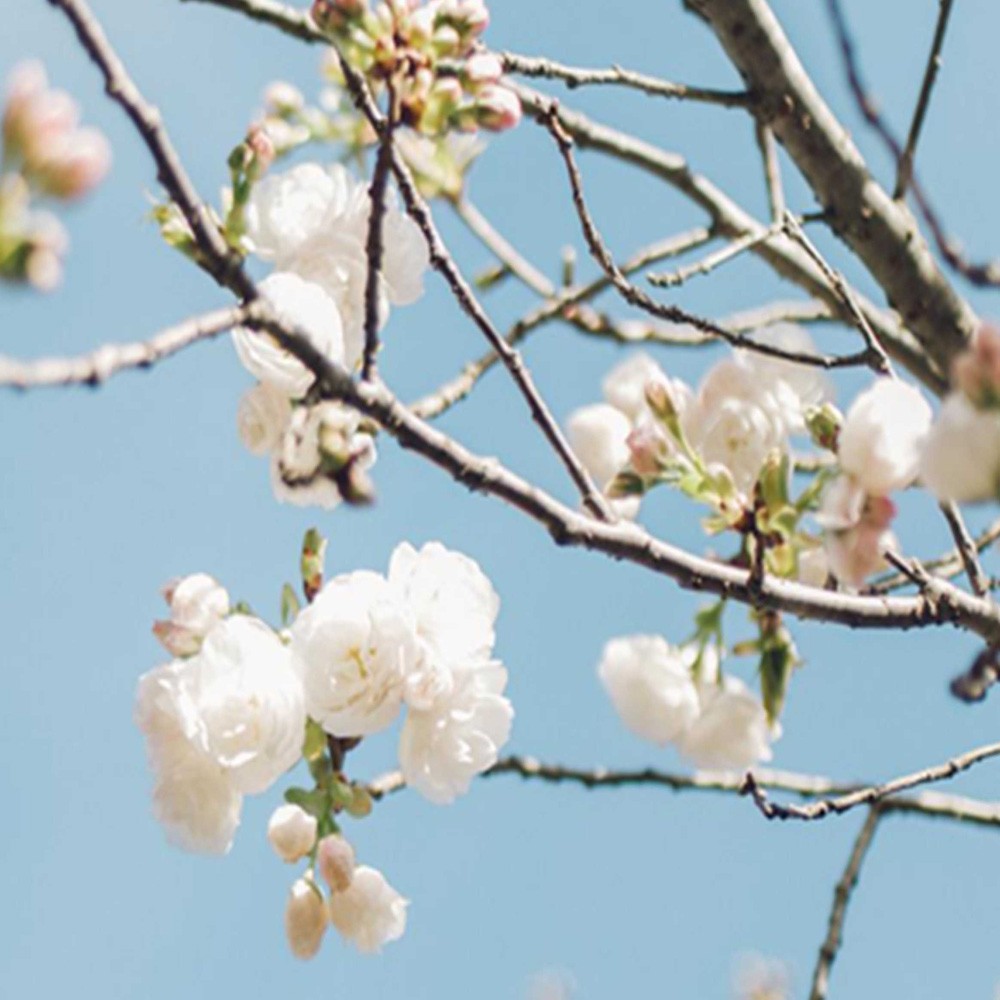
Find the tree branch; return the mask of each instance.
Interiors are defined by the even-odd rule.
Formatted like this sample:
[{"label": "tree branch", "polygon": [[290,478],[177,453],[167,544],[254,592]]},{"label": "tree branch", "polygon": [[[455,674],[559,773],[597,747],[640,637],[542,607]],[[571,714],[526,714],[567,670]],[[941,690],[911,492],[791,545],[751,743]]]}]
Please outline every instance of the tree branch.
[{"label": "tree branch", "polygon": [[23,390],[41,387],[81,385],[96,387],[120,371],[147,368],[199,341],[211,338],[245,321],[250,313],[246,307],[234,306],[194,317],[158,333],[145,342],[105,345],[81,357],[49,358],[27,361],[0,356],[0,386]]},{"label": "tree branch", "polygon": [[825,1000],[828,993],[830,972],[842,943],[843,929],[847,908],[858,881],[862,865],[870,848],[881,817],[880,809],[872,806],[854,843],[845,869],[835,888],[833,904],[829,917],[827,933],[820,950],[812,981],[810,1000]]},{"label": "tree branch", "polygon": [[834,797],[823,799],[805,806],[779,804],[770,801],[751,772],[746,775],[744,786],[745,793],[751,796],[761,813],[768,819],[812,821],[822,819],[832,814],[841,814],[861,805],[868,805],[880,802],[888,797],[918,786],[947,780],[981,762],[1000,755],[1000,743],[992,743],[953,758],[944,763],[894,779],[883,784],[865,787]]},{"label": "tree branch", "polygon": [[865,265],[926,352],[941,371],[947,371],[951,358],[963,348],[979,322],[970,306],[958,296],[941,271],[907,207],[893,200],[875,181],[849,135],[820,96],[765,0],[685,0],[685,5],[706,20],[757,99],[751,109],[756,118],[773,129],[815,193],[833,229]]},{"label": "tree branch", "polygon": [[550,59],[526,56],[510,52],[497,53],[503,63],[505,71],[529,78],[557,79],[567,84],[570,89],[590,85],[616,85],[638,90],[652,96],[708,103],[731,108],[746,108],[752,100],[751,95],[744,91],[723,91],[689,86],[666,81],[644,74],[614,66],[609,69],[586,69],[567,66]]},{"label": "tree branch", "polygon": [[[517,775],[524,779],[557,784],[564,783],[580,785],[588,789],[603,789],[652,786],[678,792],[720,793],[735,796],[743,795],[743,778],[731,773],[702,771],[691,774],[681,774],[649,768],[634,770],[618,770],[602,768],[585,769],[545,763],[527,756],[510,756],[500,760],[482,776]],[[922,816],[988,827],[1000,827],[1000,803],[986,803],[964,797],[931,792],[922,792],[915,795],[894,797],[881,802],[879,807],[883,814],[896,813]],[[844,793],[855,790],[857,786],[838,784],[825,777],[765,769],[756,772],[755,779],[761,787],[782,791],[805,798],[835,792]],[[369,790],[376,799],[404,790],[406,784],[401,772],[395,771],[380,776],[368,785]]]}]

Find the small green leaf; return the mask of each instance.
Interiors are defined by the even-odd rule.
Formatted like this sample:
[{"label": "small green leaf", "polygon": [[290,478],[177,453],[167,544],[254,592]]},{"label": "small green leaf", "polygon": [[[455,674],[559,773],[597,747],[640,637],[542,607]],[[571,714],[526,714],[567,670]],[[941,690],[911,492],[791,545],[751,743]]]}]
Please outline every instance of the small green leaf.
[{"label": "small green leaf", "polygon": [[306,724],[305,737],[303,747],[303,756],[308,762],[312,763],[320,759],[326,751],[327,739],[325,731],[313,719],[308,719]]},{"label": "small green leaf", "polygon": [[286,628],[294,621],[298,614],[301,607],[299,599],[292,585],[286,582],[283,586],[281,593],[281,617],[282,623]]}]

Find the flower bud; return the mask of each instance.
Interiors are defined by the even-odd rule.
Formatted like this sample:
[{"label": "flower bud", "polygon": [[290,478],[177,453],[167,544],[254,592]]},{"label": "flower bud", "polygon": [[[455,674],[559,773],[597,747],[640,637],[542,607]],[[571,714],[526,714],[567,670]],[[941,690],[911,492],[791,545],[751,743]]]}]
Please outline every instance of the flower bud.
[{"label": "flower bud", "polygon": [[282,116],[301,111],[305,104],[304,98],[300,90],[288,82],[278,80],[268,85],[264,92],[264,102],[267,112]]},{"label": "flower bud", "polygon": [[641,476],[653,477],[663,470],[671,454],[671,446],[661,430],[654,424],[647,420],[635,427],[629,434],[626,440],[629,451],[632,468]]},{"label": "flower bud", "polygon": [[245,142],[246,148],[249,154],[248,173],[252,173],[255,178],[259,177],[266,172],[275,159],[276,149],[274,141],[269,131],[263,124],[258,122],[253,124],[248,131]]},{"label": "flower bud", "polygon": [[75,199],[89,192],[103,179],[110,167],[111,161],[111,149],[105,137],[95,129],[83,128],[56,137],[33,150],[29,166],[31,177],[47,194],[64,199]]},{"label": "flower bud", "polygon": [[318,824],[316,818],[296,804],[284,804],[276,809],[270,819],[267,831],[268,840],[278,856],[287,863],[295,863],[310,853],[315,843]]},{"label": "flower bud", "polygon": [[479,123],[485,128],[495,131],[501,131],[515,126],[521,121],[522,111],[520,100],[511,90],[498,84],[489,84],[481,90],[477,103],[477,114]]},{"label": "flower bud", "polygon": [[503,76],[503,65],[499,57],[490,52],[477,52],[466,61],[464,71],[466,78],[472,84],[495,83]]},{"label": "flower bud", "polygon": [[323,838],[319,844],[317,854],[317,866],[320,874],[332,892],[342,892],[349,887],[353,878],[356,863],[353,847],[344,837],[338,834],[332,834]]},{"label": "flower bud", "polygon": [[191,656],[200,649],[202,641],[212,627],[228,615],[230,606],[228,592],[209,575],[200,573],[170,581],[161,591],[170,608],[171,616],[170,621],[159,621],[154,624],[153,632],[169,652],[176,656]]},{"label": "flower bud", "polygon": [[982,324],[973,335],[969,348],[956,358],[952,367],[952,381],[955,388],[963,392],[977,408],[1000,408],[1000,329],[988,324]]},{"label": "flower bud", "polygon": [[298,880],[292,885],[286,906],[285,917],[285,928],[287,940],[294,956],[301,959],[312,958],[319,950],[329,920],[328,912],[320,890],[312,881],[304,878]]},{"label": "flower bud", "polygon": [[819,407],[810,407],[805,414],[806,427],[814,443],[818,446],[832,452],[836,452],[840,429],[843,423],[843,416],[833,403],[828,402]]}]

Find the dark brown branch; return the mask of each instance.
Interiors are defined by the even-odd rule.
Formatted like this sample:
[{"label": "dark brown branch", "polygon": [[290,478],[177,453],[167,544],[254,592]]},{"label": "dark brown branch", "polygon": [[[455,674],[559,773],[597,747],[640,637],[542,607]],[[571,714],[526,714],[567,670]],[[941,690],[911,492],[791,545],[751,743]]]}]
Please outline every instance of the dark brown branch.
[{"label": "dark brown branch", "polygon": [[788,820],[792,819],[808,821],[821,819],[833,814],[841,814],[861,805],[871,805],[903,791],[919,786],[947,780],[979,763],[1000,755],[1000,742],[980,747],[935,766],[897,778],[883,784],[864,787],[839,796],[822,799],[804,806],[778,804],[770,801],[751,773],[747,774],[744,785],[745,793],[751,796],[760,812],[768,819]]}]

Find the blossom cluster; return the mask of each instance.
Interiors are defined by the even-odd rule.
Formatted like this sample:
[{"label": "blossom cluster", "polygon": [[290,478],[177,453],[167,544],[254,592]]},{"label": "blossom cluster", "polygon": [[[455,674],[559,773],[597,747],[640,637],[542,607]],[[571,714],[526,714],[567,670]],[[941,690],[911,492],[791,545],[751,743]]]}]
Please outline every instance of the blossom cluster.
[{"label": "blossom cluster", "polygon": [[[305,334],[321,355],[351,371],[358,366],[364,346],[365,292],[368,276],[365,248],[371,205],[366,187],[339,164],[326,168],[309,162],[256,182],[245,204],[243,246],[275,267],[259,286],[262,294],[281,317]],[[370,495],[366,474],[376,458],[371,430],[355,411],[334,402],[311,403],[306,399],[316,376],[265,332],[239,328],[233,334],[238,357],[259,382],[241,401],[238,421],[241,438],[251,452],[270,457],[273,488],[278,499],[301,505],[335,506],[342,498],[358,503]],[[384,326],[392,305],[406,305],[421,297],[428,255],[420,229],[389,200],[383,224],[385,252],[378,288],[379,322]]]},{"label": "blossom cluster", "polygon": [[780,736],[780,724],[770,721],[763,705],[736,676],[721,673],[719,648],[713,644],[692,643],[676,648],[657,635],[634,635],[613,639],[605,646],[597,673],[622,721],[631,732],[658,745],[672,744],[699,769],[742,770],[772,758],[771,743]]},{"label": "blossom cluster", "polygon": [[483,0],[380,0],[372,5],[366,0],[313,0],[312,19],[330,36],[345,59],[375,84],[385,83],[393,93],[400,122],[425,135],[439,135],[453,128],[471,132],[480,127],[496,131],[513,127],[521,120],[521,105],[515,94],[501,83],[503,67],[498,56],[480,49],[477,42],[489,23],[489,12]]},{"label": "blossom cluster", "polygon": [[[288,626],[278,633],[245,609],[233,608],[226,590],[208,575],[198,574],[170,583],[164,591],[171,617],[154,625],[154,633],[175,659],[145,674],[139,681],[134,717],[144,736],[154,776],[154,812],[172,842],[191,851],[222,855],[229,850],[240,821],[243,796],[266,792],[303,758],[315,783],[314,789],[290,788],[269,827],[270,842],[285,861],[309,860],[309,870],[293,887],[285,918],[292,950],[303,957],[315,952],[328,922],[362,950],[372,951],[403,933],[406,904],[374,869],[354,865],[354,854],[335,821],[339,812],[362,817],[372,809],[367,790],[343,776],[343,754],[362,738],[387,730],[407,708],[399,739],[399,762],[405,782],[433,803],[448,804],[468,790],[473,778],[493,765],[510,734],[513,711],[504,693],[508,673],[493,655],[499,598],[476,562],[433,541],[418,550],[404,542],[393,552],[387,574],[358,570],[321,583],[314,572],[305,582],[310,602],[299,610],[287,608]],[[316,870],[329,889],[327,900],[315,879]]]},{"label": "blossom cluster", "polygon": [[63,201],[77,200],[95,187],[107,173],[112,156],[106,138],[96,129],[78,127],[79,107],[67,92],[50,88],[42,64],[28,61],[15,67],[8,79],[2,122],[3,147],[0,174],[0,278],[27,282],[45,292],[58,285],[62,272],[62,260],[69,242],[64,229],[54,214],[33,209],[35,199],[51,198]]}]

